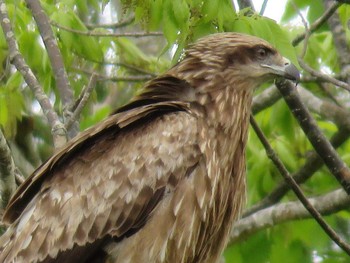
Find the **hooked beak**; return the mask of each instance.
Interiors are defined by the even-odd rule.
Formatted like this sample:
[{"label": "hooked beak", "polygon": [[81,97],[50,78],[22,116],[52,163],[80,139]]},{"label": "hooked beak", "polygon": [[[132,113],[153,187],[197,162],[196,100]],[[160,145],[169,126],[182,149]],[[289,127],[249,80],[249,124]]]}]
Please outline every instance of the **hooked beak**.
[{"label": "hooked beak", "polygon": [[262,67],[270,69],[271,73],[276,75],[281,76],[287,79],[289,79],[296,82],[297,84],[300,80],[300,73],[294,64],[291,63],[288,59],[284,58],[283,59],[283,66],[274,64],[272,65],[265,64],[261,64],[261,68]]}]

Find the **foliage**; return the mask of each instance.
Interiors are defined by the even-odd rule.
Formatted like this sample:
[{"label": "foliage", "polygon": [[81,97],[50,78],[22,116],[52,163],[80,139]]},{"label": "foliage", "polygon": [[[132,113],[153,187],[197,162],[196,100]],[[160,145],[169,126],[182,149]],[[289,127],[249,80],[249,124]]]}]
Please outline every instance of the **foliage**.
[{"label": "foliage", "polygon": [[[85,106],[80,119],[80,128],[84,129],[103,119],[116,107],[124,103],[142,87],[143,81],[164,71],[179,60],[183,51],[190,43],[203,36],[217,32],[234,31],[258,36],[270,42],[286,57],[296,64],[303,49],[303,42],[296,47],[292,47],[292,39],[305,30],[302,25],[290,22],[299,18],[294,5],[307,13],[305,19],[310,25],[326,12],[322,1],[300,0],[288,1],[280,23],[245,9],[232,6],[232,0],[203,1],[199,0],[123,0],[119,1],[99,0],[80,1],[66,0],[59,1],[42,0],[41,4],[52,22],[52,29],[60,50],[75,99],[87,85],[93,72],[98,73],[99,77],[90,100]],[[227,262],[239,263],[260,262],[318,262],[327,263],[348,261],[346,254],[335,246],[312,219],[289,222],[262,230],[227,248],[225,255]],[[45,159],[52,153],[52,141],[49,137],[50,131],[42,111],[22,77],[11,65],[6,41],[1,31],[0,36],[0,125],[7,138],[22,150],[22,157],[15,156],[16,161],[25,159],[33,165],[37,165],[28,154],[34,152],[41,161]],[[64,107],[58,91],[51,64],[36,24],[24,0],[6,0],[6,4],[20,51],[54,105],[54,109],[62,116]],[[268,139],[289,171],[296,172],[305,163],[312,148],[283,101],[279,101],[255,116]],[[248,207],[257,203],[270,193],[283,179],[268,158],[256,135],[251,130],[247,150],[248,188]],[[316,70],[326,72],[333,76],[339,76],[345,67],[340,62],[334,34],[326,22],[309,37],[307,49],[303,61]],[[300,84],[314,93],[319,100],[330,102],[349,110],[349,95],[332,84],[314,81],[305,81]],[[321,195],[340,187],[325,167],[318,170],[312,178],[302,186],[307,196]],[[328,215],[327,220],[337,232],[349,238],[349,210]],[[327,119],[328,114],[314,113],[318,124],[329,139],[341,127],[333,120]],[[350,43],[350,33],[347,26],[350,10],[349,5],[342,5],[338,11],[347,42]],[[105,36],[95,36],[99,34],[134,32],[145,32],[144,38]],[[344,160],[349,163],[350,142],[346,142],[338,151]],[[30,143],[24,145],[15,135],[24,130],[30,135]],[[132,22],[122,27],[104,25],[116,20],[123,21],[133,17]],[[283,196],[282,202],[296,200],[292,192]],[[23,125],[22,118],[28,119],[34,124],[27,129]],[[147,32],[160,31],[164,36],[147,36]],[[110,11],[109,20],[104,19]],[[31,151],[23,150],[30,147]],[[304,71],[304,76],[310,75]]]}]

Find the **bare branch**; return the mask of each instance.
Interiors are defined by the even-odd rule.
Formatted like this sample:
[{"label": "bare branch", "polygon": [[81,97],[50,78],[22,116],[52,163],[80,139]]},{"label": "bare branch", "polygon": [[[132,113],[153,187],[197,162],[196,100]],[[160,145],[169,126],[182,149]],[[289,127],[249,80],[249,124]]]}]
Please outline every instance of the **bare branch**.
[{"label": "bare branch", "polygon": [[103,32],[105,33],[100,32],[96,32],[88,30],[89,31],[83,31],[70,28],[59,24],[54,21],[51,20],[51,25],[63,30],[73,33],[87,36],[102,37],[132,37],[137,38],[142,37],[159,36],[163,36],[163,32],[129,32],[121,33]]},{"label": "bare branch", "polygon": [[350,119],[349,112],[343,108],[337,105],[326,100],[323,100],[314,95],[313,93],[299,85],[298,90],[302,101],[307,107],[310,111],[318,114],[324,118],[331,121],[337,125],[341,129],[346,129],[350,131]]},{"label": "bare branch", "polygon": [[16,167],[6,140],[0,128],[0,191],[1,195],[0,200],[0,215],[3,211],[16,188],[15,177],[15,171]]},{"label": "bare branch", "polygon": [[[109,65],[113,65],[125,68],[133,71],[138,72],[142,74],[151,75],[149,76],[155,77],[158,75],[154,73],[144,69],[122,62],[105,62],[102,64]],[[97,61],[96,63],[98,63]]]},{"label": "bare branch", "polygon": [[92,92],[96,85],[96,81],[97,77],[95,73],[92,73],[90,80],[88,84],[83,90],[78,99],[76,103],[74,104],[77,106],[73,108],[75,108],[73,114],[70,119],[67,120],[66,125],[66,129],[69,129],[69,126],[73,124],[79,117],[89,98]]},{"label": "bare branch", "polygon": [[[67,73],[65,69],[62,57],[55,38],[50,26],[49,19],[42,8],[38,0],[26,0],[28,8],[30,9],[36,22],[41,36],[46,48],[52,67],[58,90],[60,94],[63,103],[64,115],[65,119],[72,114],[69,111],[70,106],[73,102],[73,92],[70,86]],[[67,130],[70,138],[74,137],[78,133],[79,129],[77,122],[72,128]]]},{"label": "bare branch", "polygon": [[[116,61],[116,62],[107,60],[103,61],[93,60],[94,59],[84,57],[79,54],[75,53],[76,56],[84,60],[84,61],[91,62],[105,66],[106,65],[111,65],[119,67],[121,67],[137,72],[155,77],[157,76],[157,74],[153,72],[147,70],[124,62],[120,62]],[[74,69],[77,69],[75,66]]]},{"label": "bare branch", "polygon": [[20,53],[11,26],[7,11],[6,5],[3,0],[0,0],[0,13],[1,25],[8,45],[9,51],[9,55],[11,62],[17,69],[22,75],[27,84],[31,89],[39,103],[44,113],[47,118],[52,131],[53,138],[55,147],[59,147],[66,143],[66,131],[63,124],[60,122],[57,114],[54,110],[49,99],[43,90],[40,84]]},{"label": "bare branch", "polygon": [[284,98],[288,106],[291,110],[293,114],[298,121],[301,127],[309,140],[315,149],[321,157],[327,167],[340,183],[343,187],[347,193],[350,193],[350,171],[346,164],[344,163],[330,143],[319,128],[309,112],[305,106],[301,101],[296,89],[291,82],[283,79],[279,79],[275,81],[277,87],[280,91]]},{"label": "bare branch", "polygon": [[[232,244],[240,240],[248,238],[251,235],[259,231],[288,221],[312,218],[310,214],[298,200],[293,202],[281,203],[257,212],[250,216],[239,220],[234,225],[231,232],[229,244]],[[321,196],[308,199],[309,203],[323,215],[328,215],[340,211],[349,207],[350,203],[350,198],[343,189],[339,189]]]},{"label": "bare branch", "polygon": [[[258,203],[254,205],[248,209],[244,212],[243,217],[246,217],[258,211],[268,207],[280,201],[286,194],[290,189],[290,187],[286,181],[281,181],[271,192]],[[324,163],[318,154],[314,151],[308,154],[304,165],[296,172],[291,175],[297,183],[301,184],[308,180],[314,173],[322,167]],[[344,129],[339,131],[332,137],[330,141],[335,149],[340,146],[349,139],[350,135],[349,131]]]},{"label": "bare branch", "polygon": [[258,137],[262,143],[266,151],[267,155],[272,161],[283,177],[288,183],[296,195],[303,205],[318,223],[328,236],[341,248],[350,256],[350,246],[324,221],[321,215],[313,206],[305,196],[300,188],[293,178],[292,178],[287,170],[274,151],[261,130],[258,126],[253,117],[251,115],[250,121],[252,126]]},{"label": "bare branch", "polygon": [[264,0],[262,4],[261,8],[259,12],[259,15],[263,16],[264,13],[267,5],[268,0]]},{"label": "bare branch", "polygon": [[267,108],[273,105],[274,104],[282,97],[280,93],[276,87],[274,86],[270,86],[272,87],[267,88],[262,92],[258,95],[253,98],[252,108],[252,112],[254,115]]},{"label": "bare branch", "polygon": [[129,18],[121,21],[115,22],[117,23],[101,24],[85,24],[86,27],[90,29],[99,28],[108,28],[115,29],[125,27],[129,25],[135,21],[135,17],[133,16]]},{"label": "bare branch", "polygon": [[108,76],[93,72],[87,70],[74,67],[71,68],[79,72],[90,75],[95,74],[97,78],[98,81],[105,81],[124,82],[142,82],[147,81],[155,77],[151,75],[146,75],[126,76]]},{"label": "bare branch", "polygon": [[338,80],[326,74],[324,74],[313,69],[305,63],[302,59],[298,59],[299,64],[304,70],[308,72],[312,75],[324,81],[331,83],[344,89],[348,91],[350,91],[350,85],[349,85],[346,83]]},{"label": "bare branch", "polygon": [[[325,12],[322,16],[317,19],[314,23],[310,25],[309,30],[310,34],[314,32],[322,26],[329,18],[341,5],[342,4],[338,2],[334,2]],[[304,32],[296,37],[295,37],[292,43],[293,46],[297,46],[306,36],[307,35],[307,31]]]},{"label": "bare branch", "polygon": [[292,3],[299,16],[300,16],[305,29],[305,37],[304,42],[303,49],[300,55],[300,58],[304,58],[305,55],[307,50],[308,41],[311,34],[311,30],[310,32],[308,24],[307,22],[299,9],[296,4],[295,4],[293,0]]}]

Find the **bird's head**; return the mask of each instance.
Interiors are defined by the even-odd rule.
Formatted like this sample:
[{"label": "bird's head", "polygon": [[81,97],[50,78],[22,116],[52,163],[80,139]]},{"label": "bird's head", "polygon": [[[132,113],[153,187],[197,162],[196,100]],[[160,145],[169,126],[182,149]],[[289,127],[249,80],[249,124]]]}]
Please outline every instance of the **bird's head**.
[{"label": "bird's head", "polygon": [[218,33],[202,38],[192,45],[185,54],[183,61],[179,63],[178,68],[183,74],[186,79],[187,75],[191,76],[192,81],[203,82],[203,80],[209,84],[211,82],[218,83],[224,83],[228,86],[238,87],[237,83],[244,83],[245,88],[255,88],[265,82],[279,76],[298,82],[300,78],[298,69],[288,60],[280,55],[280,53],[270,44],[264,40],[256,37],[237,33]]}]

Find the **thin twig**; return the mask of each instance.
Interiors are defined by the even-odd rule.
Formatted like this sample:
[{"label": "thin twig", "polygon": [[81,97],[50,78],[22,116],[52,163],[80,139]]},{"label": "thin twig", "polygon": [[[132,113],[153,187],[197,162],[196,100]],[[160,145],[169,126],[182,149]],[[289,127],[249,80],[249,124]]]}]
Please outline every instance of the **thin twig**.
[{"label": "thin twig", "polygon": [[19,51],[17,43],[12,29],[4,0],[0,0],[0,13],[1,25],[8,45],[10,61],[17,69],[21,74],[29,87],[32,91],[35,97],[38,101],[44,113],[48,120],[52,132],[54,144],[56,148],[61,146],[66,143],[66,131],[63,124],[60,121],[57,114],[53,108],[49,99],[43,90],[40,84],[30,68],[25,61],[23,57]]},{"label": "thin twig", "polygon": [[[317,19],[314,23],[310,25],[309,30],[310,34],[314,32],[322,26],[329,18],[342,4],[343,3],[335,2],[334,2],[332,6],[328,9],[325,12],[322,16]],[[306,37],[307,33],[308,32],[304,32],[293,39],[292,44],[294,46],[296,46]]]},{"label": "thin twig", "polygon": [[86,27],[90,29],[99,28],[108,28],[115,29],[124,27],[129,25],[135,21],[135,17],[133,16],[129,18],[121,21],[115,22],[117,23],[101,24],[85,24]]},{"label": "thin twig", "polygon": [[311,30],[310,32],[308,24],[307,22],[297,6],[293,0],[292,3],[292,4],[294,8],[300,17],[304,26],[305,30],[305,37],[304,42],[303,49],[300,56],[300,59],[304,58],[304,57],[306,54],[308,42],[309,38],[311,34]]},{"label": "thin twig", "polygon": [[350,193],[350,171],[346,164],[343,161],[319,128],[316,122],[312,117],[308,110],[302,102],[295,88],[291,82],[283,79],[276,79],[276,85],[278,89],[279,89],[285,100],[288,106],[291,110],[294,116],[298,121],[301,127],[306,135],[308,139],[322,159],[327,167],[340,183],[347,193]]},{"label": "thin twig", "polygon": [[264,13],[267,5],[268,0],[264,0],[261,7],[259,14],[261,16],[263,16]]},{"label": "thin twig", "polygon": [[341,248],[350,256],[350,246],[324,221],[321,215],[313,206],[305,196],[300,188],[293,178],[291,177],[289,173],[272,148],[267,139],[261,130],[258,126],[253,117],[251,115],[250,121],[253,128],[264,147],[266,151],[267,155],[271,160],[284,178],[288,183],[298,198],[304,206],[314,218],[329,237]]},{"label": "thin twig", "polygon": [[121,67],[132,70],[137,72],[155,77],[157,76],[157,74],[153,72],[149,71],[139,67],[122,62],[106,61],[107,60],[102,61],[96,60],[82,56],[81,54],[73,53],[77,56],[85,61],[90,62],[91,62],[102,65],[111,65]]},{"label": "thin twig", "polygon": [[90,75],[95,74],[97,78],[98,81],[105,81],[124,82],[129,82],[127,81],[134,82],[142,82],[150,80],[154,78],[154,76],[150,75],[145,75],[125,76],[108,76],[93,72],[84,69],[73,67],[72,68],[72,69],[85,74]]},{"label": "thin twig", "polygon": [[98,75],[98,80],[100,81],[104,81],[121,82],[144,82],[153,79],[153,77],[151,76],[142,75],[138,76],[133,76],[117,77],[111,76],[109,77],[101,75]]},{"label": "thin twig", "polygon": [[87,36],[102,37],[132,37],[137,38],[142,37],[159,36],[163,36],[163,32],[129,32],[121,33],[103,32],[105,33],[90,31],[91,30],[86,31],[78,30],[67,27],[59,24],[54,21],[51,20],[51,25],[63,30],[73,33]]},{"label": "thin twig", "polygon": [[91,94],[96,85],[96,83],[97,75],[94,73],[92,73],[88,85],[84,88],[75,104],[76,106],[72,115],[71,118],[68,119],[66,123],[66,129],[68,130],[70,126],[71,125],[76,121],[77,121]]},{"label": "thin twig", "polygon": [[[335,149],[337,148],[347,141],[350,136],[350,118],[348,112],[342,108],[334,104],[317,98],[309,91],[299,87],[302,100],[308,107],[312,111],[335,123],[339,127],[339,131],[334,134],[330,140],[331,143]],[[308,153],[304,165],[296,172],[291,175],[297,183],[303,183],[307,180],[318,170],[322,167],[323,163],[318,154],[314,151]],[[274,204],[281,200],[281,198],[290,190],[288,185],[284,180],[280,184],[258,203],[247,209],[243,215],[245,217]],[[277,87],[265,89],[265,91],[254,98],[253,103],[253,114],[255,114],[264,108],[271,105],[271,100],[274,101],[278,98],[275,92],[279,93]]]},{"label": "thin twig", "polygon": [[[62,100],[63,106],[63,116],[67,119],[71,114],[69,111],[69,107],[73,102],[73,91],[70,85],[61,54],[55,37],[50,26],[48,17],[45,13],[39,1],[37,0],[26,0],[28,8],[30,9],[38,27],[39,31],[48,54],[53,71],[57,86],[59,92]],[[72,128],[67,130],[70,138],[74,137],[78,133],[79,129],[77,122]]]},{"label": "thin twig", "polygon": [[298,59],[299,64],[304,70],[308,72],[312,75],[324,81],[331,83],[348,91],[350,91],[350,85],[342,81],[336,79],[326,74],[324,74],[312,68],[305,63],[302,59]]},{"label": "thin twig", "polygon": [[134,71],[138,72],[142,74],[151,75],[149,76],[155,77],[158,75],[154,73],[144,69],[137,67],[136,66],[121,62],[104,62],[101,64],[108,65],[113,65],[121,67]]},{"label": "thin twig", "polygon": [[[251,207],[245,211],[242,217],[246,217],[251,215],[258,211],[268,207],[280,201],[286,194],[290,189],[290,187],[286,181],[281,181],[271,192],[256,204]],[[291,175],[295,181],[299,184],[301,184],[308,180],[311,177],[322,167],[324,163],[318,154],[314,150],[307,155],[305,163],[299,170],[295,172]],[[331,140],[330,140],[334,148],[338,148],[340,146],[349,139],[350,135],[349,131],[342,129],[332,136]]]}]

